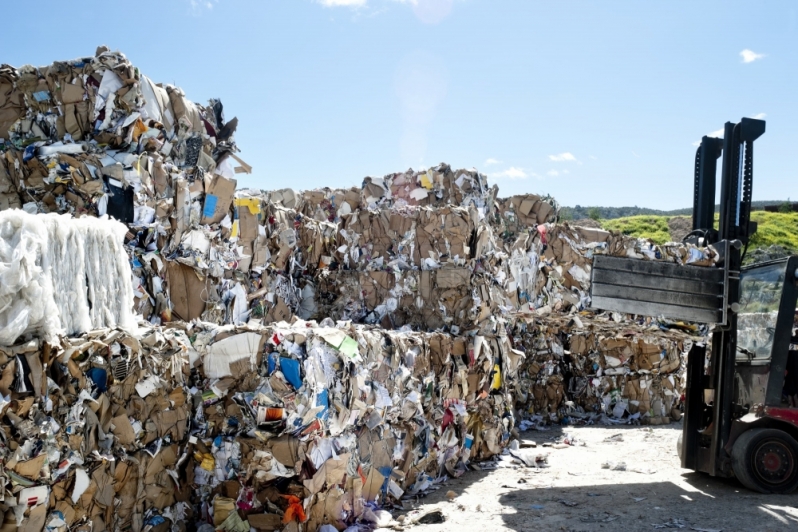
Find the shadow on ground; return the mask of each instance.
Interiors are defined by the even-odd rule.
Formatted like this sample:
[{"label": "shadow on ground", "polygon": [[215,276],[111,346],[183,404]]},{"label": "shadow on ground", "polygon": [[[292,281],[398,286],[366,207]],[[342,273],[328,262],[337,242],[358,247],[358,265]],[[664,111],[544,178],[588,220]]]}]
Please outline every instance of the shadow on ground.
[{"label": "shadow on ground", "polygon": [[[713,479],[703,474],[689,473],[681,478],[694,489],[688,489],[670,482],[625,484],[621,486],[605,485],[544,489],[523,489],[503,494],[499,499],[506,511],[502,516],[504,527],[521,532],[536,530],[557,530],[571,532],[606,530],[637,530],[676,529],[712,531],[777,531],[798,529],[798,514],[790,510],[796,501],[795,496],[766,496],[744,492],[735,481],[724,481]],[[740,515],[742,505],[745,511],[744,515]]]},{"label": "shadow on ground", "polygon": [[[674,442],[682,424],[652,427],[649,432],[667,436],[657,449],[661,458],[653,466],[661,472],[657,475],[640,475],[629,483],[631,473],[626,473],[613,483],[612,474],[601,469],[570,476],[581,466],[567,461],[570,452],[580,452],[577,447],[563,451],[554,467],[538,471],[529,468],[471,471],[444,484],[442,488],[416,502],[420,510],[440,509],[446,517],[445,522],[421,526],[422,532],[462,529],[485,530],[501,529],[521,532],[543,530],[570,532],[676,529],[712,532],[798,530],[798,495],[764,495],[746,491],[735,479],[721,479],[679,469]],[[536,441],[539,446],[573,430],[569,427],[554,427],[548,432],[523,432],[521,439]],[[595,443],[584,449],[596,453],[588,457],[593,465],[625,444]],[[609,428],[610,434],[631,432],[639,434],[650,429],[637,426],[619,426]],[[578,427],[576,435],[587,438],[608,427]],[[445,495],[450,489],[457,498],[450,503]],[[632,456],[624,459],[645,463],[645,459]]]}]

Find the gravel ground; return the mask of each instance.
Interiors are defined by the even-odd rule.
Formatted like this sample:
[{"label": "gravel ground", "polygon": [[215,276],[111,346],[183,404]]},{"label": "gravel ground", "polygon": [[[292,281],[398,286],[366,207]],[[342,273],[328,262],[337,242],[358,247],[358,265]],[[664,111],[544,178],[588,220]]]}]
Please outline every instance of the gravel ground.
[{"label": "gravel ground", "polygon": [[[515,467],[506,456],[502,464],[508,466],[489,471],[473,471],[446,483],[438,490],[419,500],[405,517],[405,529],[414,532],[431,532],[457,530],[556,531],[640,530],[675,529],[702,531],[769,531],[798,530],[798,492],[788,495],[762,495],[748,491],[734,480],[719,479],[681,469],[676,450],[676,442],[682,424],[652,427],[606,426],[570,427],[543,432],[524,432],[521,441],[537,443],[537,448],[520,450],[525,453],[548,453],[548,468]],[[568,433],[586,444],[561,448],[541,447],[542,443],[551,442]],[[443,513],[444,522],[435,524],[409,524],[421,515],[436,511]],[[625,462],[626,471],[603,469],[602,462]]]}]

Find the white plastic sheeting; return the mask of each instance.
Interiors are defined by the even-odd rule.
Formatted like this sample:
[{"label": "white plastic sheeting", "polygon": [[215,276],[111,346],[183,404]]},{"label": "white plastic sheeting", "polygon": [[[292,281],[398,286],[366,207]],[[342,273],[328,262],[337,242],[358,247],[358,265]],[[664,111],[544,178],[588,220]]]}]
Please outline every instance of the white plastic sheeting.
[{"label": "white plastic sheeting", "polygon": [[0,345],[11,346],[22,334],[35,333],[51,339],[58,334],[80,334],[96,328],[115,327],[131,330],[135,328],[130,262],[122,243],[127,227],[115,220],[91,218],[73,218],[69,215],[43,214],[32,215],[21,210],[0,211]]}]

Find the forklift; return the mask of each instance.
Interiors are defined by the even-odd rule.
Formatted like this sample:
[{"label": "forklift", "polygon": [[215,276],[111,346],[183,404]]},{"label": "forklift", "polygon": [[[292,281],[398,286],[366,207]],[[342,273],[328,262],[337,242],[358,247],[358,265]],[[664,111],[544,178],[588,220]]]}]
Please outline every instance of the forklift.
[{"label": "forklift", "polygon": [[[685,241],[700,249],[711,246],[719,258],[713,268],[596,255],[591,276],[591,307],[596,309],[709,324],[711,330],[709,345],[696,343],[687,354],[686,387],[683,398],[683,430],[677,446],[683,468],[720,477],[736,477],[746,488],[763,493],[790,493],[798,487],[798,409],[783,402],[785,379],[792,386],[798,385],[793,332],[798,294],[798,256],[742,267],[750,238],[756,231],[756,223],[750,220],[754,143],[765,131],[765,121],[745,118],[738,123],[726,122],[723,139],[704,136],[696,152],[692,228]],[[715,202],[717,162],[722,155],[719,224],[715,227]]]}]

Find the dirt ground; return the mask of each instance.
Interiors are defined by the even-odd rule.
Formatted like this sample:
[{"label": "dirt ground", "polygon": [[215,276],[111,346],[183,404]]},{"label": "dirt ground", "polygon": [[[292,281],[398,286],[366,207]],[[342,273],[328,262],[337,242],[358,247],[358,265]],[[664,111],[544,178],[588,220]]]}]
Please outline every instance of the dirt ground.
[{"label": "dirt ground", "polygon": [[[599,426],[555,428],[546,432],[533,431],[522,433],[522,441],[535,441],[539,447],[521,452],[548,452],[549,467],[539,469],[512,465],[506,458],[502,463],[508,466],[489,471],[469,471],[459,478],[448,481],[438,490],[419,500],[405,520],[436,509],[441,510],[446,521],[436,524],[417,524],[406,526],[405,530],[416,532],[467,530],[492,531],[594,531],[678,529],[701,531],[769,531],[798,530],[798,492],[788,495],[762,495],[748,491],[734,480],[723,480],[681,469],[676,450],[676,441],[681,428],[681,423],[664,426]],[[564,435],[571,434],[586,445],[563,448],[540,447]],[[602,469],[602,462],[625,462],[627,471]],[[604,441],[610,438],[619,434],[623,441]],[[450,490],[456,495],[450,502],[446,495]]]}]

